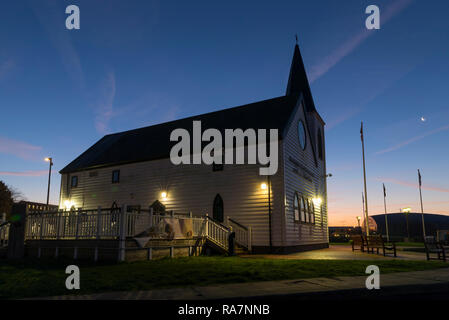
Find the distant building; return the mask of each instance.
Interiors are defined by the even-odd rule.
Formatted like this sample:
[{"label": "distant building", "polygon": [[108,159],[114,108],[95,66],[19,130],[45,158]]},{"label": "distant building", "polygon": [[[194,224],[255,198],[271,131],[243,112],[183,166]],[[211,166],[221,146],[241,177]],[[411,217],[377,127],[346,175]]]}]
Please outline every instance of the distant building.
[{"label": "distant building", "polygon": [[350,240],[350,236],[356,234],[361,234],[361,228],[357,227],[347,226],[339,226],[335,227],[329,227],[329,241],[332,242],[346,242]]},{"label": "distant building", "polygon": [[[422,241],[423,234],[422,223],[422,213],[408,213],[407,215],[404,213],[391,213],[387,215],[389,233],[390,237],[403,238],[409,237],[414,240],[418,241]],[[429,236],[437,236],[437,230],[449,230],[449,216],[437,214],[433,214],[425,213],[424,216],[426,235]],[[375,215],[369,217],[373,218],[377,225],[377,232],[383,235],[386,235],[385,219],[385,214]],[[408,232],[407,229],[407,218],[408,220]]]}]

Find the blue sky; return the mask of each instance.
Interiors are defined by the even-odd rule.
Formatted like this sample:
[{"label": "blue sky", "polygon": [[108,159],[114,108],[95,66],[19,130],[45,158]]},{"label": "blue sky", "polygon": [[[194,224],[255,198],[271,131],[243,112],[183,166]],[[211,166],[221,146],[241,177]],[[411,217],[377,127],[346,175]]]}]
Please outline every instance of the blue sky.
[{"label": "blue sky", "polygon": [[[356,224],[356,215],[362,215],[361,192],[363,187],[361,166],[360,121],[364,120],[367,164],[368,196],[370,214],[383,212],[382,181],[387,186],[389,212],[409,205],[414,212],[419,210],[416,169],[420,167],[423,178],[424,209],[428,212],[449,214],[449,101],[448,97],[449,51],[449,3],[445,1],[394,0],[360,1],[199,1],[195,2],[151,1],[28,1],[20,0],[4,3],[0,12],[0,102],[1,113],[0,140],[0,179],[24,193],[27,199],[45,202],[48,164],[42,158],[52,156],[55,162],[50,202],[58,202],[60,178],[58,171],[105,134],[139,127],[284,95],[297,32],[316,107],[326,122],[327,170],[334,175],[328,181],[329,217],[331,225]],[[365,30],[365,8],[371,4],[379,5],[381,13],[381,30]],[[77,4],[81,12],[81,30],[65,29],[65,6]]]}]

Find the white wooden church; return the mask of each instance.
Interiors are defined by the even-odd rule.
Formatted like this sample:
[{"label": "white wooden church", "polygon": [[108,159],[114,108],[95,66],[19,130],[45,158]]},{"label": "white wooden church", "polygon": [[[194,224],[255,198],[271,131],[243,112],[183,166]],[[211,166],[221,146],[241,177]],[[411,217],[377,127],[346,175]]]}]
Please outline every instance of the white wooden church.
[{"label": "white wooden church", "polygon": [[[328,241],[325,140],[324,139],[324,122],[316,110],[298,45],[296,45],[285,95],[271,99],[138,129],[106,135],[60,171],[61,175],[60,208],[71,207],[93,210],[99,206],[110,207],[114,204],[146,208],[158,200],[169,210],[176,212],[192,212],[194,216],[203,216],[207,214],[217,221],[226,224],[229,218],[252,229],[252,252],[290,252],[328,247]],[[200,120],[204,129],[213,128],[222,131],[226,128],[278,129],[278,169],[275,175],[265,176],[259,174],[260,165],[252,164],[173,165],[169,158],[170,150],[174,143],[170,141],[170,133],[178,127],[191,131],[194,120]]]}]

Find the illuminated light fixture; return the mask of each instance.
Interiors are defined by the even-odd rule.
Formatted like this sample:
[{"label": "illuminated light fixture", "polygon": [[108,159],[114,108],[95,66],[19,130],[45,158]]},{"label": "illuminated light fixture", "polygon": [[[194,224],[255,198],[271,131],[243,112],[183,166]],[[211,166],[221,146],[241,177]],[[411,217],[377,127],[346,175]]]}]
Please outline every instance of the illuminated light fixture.
[{"label": "illuminated light fixture", "polygon": [[166,198],[167,200],[167,192],[163,191],[162,193],[161,191],[161,198],[165,200]]},{"label": "illuminated light fixture", "polygon": [[76,205],[75,204],[73,201],[65,200],[64,203],[64,208],[65,206],[66,210],[69,210]]},{"label": "illuminated light fixture", "polygon": [[312,199],[313,203],[317,206],[321,205],[322,201],[323,200],[319,197],[314,198]]},{"label": "illuminated light fixture", "polygon": [[44,159],[47,163],[48,162],[50,161],[50,157],[49,159],[48,157]]},{"label": "illuminated light fixture", "polygon": [[403,208],[402,211],[404,213],[410,213],[411,212],[411,208],[409,207],[405,208]]},{"label": "illuminated light fixture", "polygon": [[268,189],[267,188],[267,184],[266,183],[262,183],[261,185],[261,189],[264,190]]}]

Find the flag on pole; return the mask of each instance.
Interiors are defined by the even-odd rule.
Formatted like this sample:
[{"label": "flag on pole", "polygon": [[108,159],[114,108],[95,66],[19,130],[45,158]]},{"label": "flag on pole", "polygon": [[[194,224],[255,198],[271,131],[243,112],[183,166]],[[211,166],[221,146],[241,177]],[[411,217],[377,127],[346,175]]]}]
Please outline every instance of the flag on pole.
[{"label": "flag on pole", "polygon": [[383,184],[383,189],[384,197],[386,197],[386,189],[384,183]]},{"label": "flag on pole", "polygon": [[363,136],[363,120],[361,123],[360,135],[361,133],[361,139],[363,142],[364,137]]},{"label": "flag on pole", "polygon": [[419,184],[420,188],[422,185],[422,183],[420,171],[418,168],[418,172]]}]

